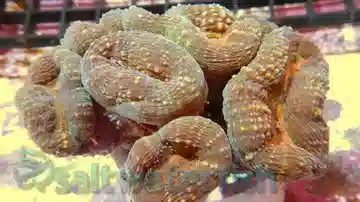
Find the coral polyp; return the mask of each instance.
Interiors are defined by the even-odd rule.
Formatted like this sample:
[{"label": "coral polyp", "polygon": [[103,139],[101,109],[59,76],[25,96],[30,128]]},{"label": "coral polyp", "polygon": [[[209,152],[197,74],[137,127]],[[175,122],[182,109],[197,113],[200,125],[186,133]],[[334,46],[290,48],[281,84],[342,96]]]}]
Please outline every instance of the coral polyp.
[{"label": "coral polyp", "polygon": [[28,78],[28,82],[35,84],[44,85],[53,83],[56,79],[58,75],[60,72],[60,68],[54,62],[51,54],[45,54],[32,63],[29,68],[28,75],[27,80]]},{"label": "coral polyp", "polygon": [[[165,14],[161,15],[153,14],[139,7],[132,6],[128,9],[122,10],[118,9],[105,14],[100,22],[106,27],[115,27],[120,30],[136,30],[150,32],[163,35],[186,49],[196,60],[202,68],[206,76],[214,76],[219,78],[229,76],[235,71],[248,64],[255,55],[260,44],[263,34],[267,32],[269,28],[265,29],[262,21],[257,20],[257,18],[246,18],[238,20],[233,16],[232,12],[221,6],[215,5],[179,5],[171,8]],[[110,16],[118,16],[112,20]]]},{"label": "coral polyp", "polygon": [[[84,56],[82,62],[82,78],[84,86],[97,102],[108,110],[141,123],[161,126],[175,118],[185,115],[196,115],[202,112],[204,104],[206,100],[208,91],[206,82],[203,73],[201,69],[194,59],[185,51],[169,40],[159,35],[136,31],[120,31],[120,32],[104,36],[95,41],[90,47]],[[151,51],[154,49],[158,51]]]},{"label": "coral polyp", "polygon": [[201,29],[201,31],[209,33],[209,37],[211,38],[211,33],[216,33],[221,34],[226,32],[229,27],[234,23],[235,19],[233,13],[229,10],[221,6],[215,5],[191,5],[193,6],[185,5],[179,5],[174,7],[167,11],[167,15],[174,16],[180,16],[178,15],[184,16],[190,20],[193,24]]},{"label": "coral polyp", "polygon": [[[158,131],[152,135],[141,138],[134,145],[130,152],[124,168],[125,174],[125,180],[128,185],[128,189],[135,202],[148,201],[146,202],[169,201],[205,201],[206,197],[212,190],[218,186],[221,175],[229,171],[232,163],[232,158],[230,145],[225,133],[221,127],[209,119],[197,116],[186,116],[174,120],[165,125]],[[173,177],[172,181],[161,181],[162,177]],[[138,181],[133,180],[138,177]]]},{"label": "coral polyp", "polygon": [[[89,154],[93,155],[99,152],[107,153],[118,146],[118,141],[128,139],[128,136],[134,136],[138,138],[149,133],[146,128],[123,117],[118,117],[115,123],[110,122],[106,115],[102,115],[107,112],[96,103],[93,100],[90,94],[86,91],[81,82],[80,63],[82,58],[77,54],[62,47],[57,47],[51,56],[51,60],[56,66],[61,68],[61,72],[57,78],[50,84],[43,85],[27,83],[16,93],[15,102],[25,123],[25,127],[28,131],[31,138],[44,152],[59,156],[80,155]],[[126,130],[127,126],[133,130]],[[44,60],[40,56],[39,60]]]},{"label": "coral polyp", "polygon": [[76,21],[71,23],[69,27],[67,29],[62,40],[61,39],[61,44],[63,47],[68,49],[82,56],[93,41],[94,40],[104,35],[108,32],[107,30],[103,29],[103,27],[95,23],[91,22],[88,22]]},{"label": "coral polyp", "polygon": [[[285,124],[292,125],[291,119],[284,118],[284,108],[287,108],[286,100],[290,90],[296,90],[290,84],[299,69],[300,62],[299,57],[299,47],[304,40],[289,28],[283,27],[274,30],[265,36],[256,57],[249,65],[241,69],[241,71],[228,82],[223,92],[224,100],[223,110],[225,118],[228,124],[228,134],[237,157],[244,164],[252,168],[262,165],[267,169],[282,177],[284,179],[296,179],[305,175],[314,175],[313,171],[317,172],[325,167],[322,161],[306,150],[298,147],[289,139],[297,132],[294,130],[286,130]],[[320,141],[326,141],[326,137],[322,136]],[[297,116],[292,111],[290,116]],[[305,105],[298,105],[298,107],[308,107]],[[299,71],[304,72],[306,69]],[[319,134],[311,134],[314,136]]]},{"label": "coral polyp", "polygon": [[329,146],[329,129],[326,122],[323,117],[324,103],[329,86],[328,73],[328,65],[321,55],[315,55],[300,67],[301,69],[298,74],[294,78],[291,88],[287,97],[285,111],[285,119],[287,120],[286,129],[297,145],[307,150],[320,157],[325,157],[329,151],[328,144]]},{"label": "coral polyp", "polygon": [[26,85],[16,94],[16,105],[23,114],[27,128],[38,146],[47,152],[59,155],[65,155],[78,152],[83,143],[90,140],[89,138],[94,130],[95,119],[91,99],[89,95],[81,86],[81,82],[78,75],[76,75],[76,69],[79,66],[81,57],[67,49],[63,50],[59,49],[51,56],[56,58],[51,60],[61,67],[61,72],[53,86]]}]

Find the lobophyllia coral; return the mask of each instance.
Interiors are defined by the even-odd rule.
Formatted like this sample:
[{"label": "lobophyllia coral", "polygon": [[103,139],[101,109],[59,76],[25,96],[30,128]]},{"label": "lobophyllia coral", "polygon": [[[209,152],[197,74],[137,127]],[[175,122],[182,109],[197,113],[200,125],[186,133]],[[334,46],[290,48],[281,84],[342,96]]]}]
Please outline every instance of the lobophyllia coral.
[{"label": "lobophyllia coral", "polygon": [[[45,152],[59,156],[64,156],[88,153],[89,152],[99,152],[102,150],[108,150],[114,142],[118,141],[124,130],[128,133],[126,136],[141,136],[149,133],[145,128],[134,122],[123,118],[118,120],[119,129],[109,121],[103,121],[108,118],[102,115],[107,112],[96,103],[94,103],[90,95],[82,85],[80,75],[80,65],[81,57],[68,49],[58,48],[51,56],[47,56],[49,63],[43,63],[35,62],[34,64],[42,64],[38,68],[32,67],[36,70],[48,69],[48,72],[53,72],[53,68],[61,68],[60,75],[47,83],[40,84],[37,80],[30,79],[17,93],[15,98],[15,102],[24,120],[25,126],[34,142]],[[125,130],[129,125],[133,128],[137,128],[140,130]],[[38,59],[43,61],[43,56]],[[31,73],[30,78],[34,77]],[[99,133],[105,133],[100,135]],[[43,66],[48,65],[48,67]]]},{"label": "lobophyllia coral", "polygon": [[60,68],[56,65],[52,59],[52,55],[50,54],[46,54],[41,56],[29,66],[28,74],[27,78],[31,83],[38,84],[42,85],[47,84],[55,80],[60,72]]},{"label": "lobophyllia coral", "polygon": [[61,41],[61,45],[65,48],[66,48],[80,55],[81,56],[85,53],[88,48],[93,40],[107,34],[108,31],[101,26],[95,23],[91,22],[74,21],[76,22],[72,22],[65,32],[64,37]]},{"label": "lobophyllia coral", "polygon": [[[286,131],[285,124],[289,121],[284,116],[283,108],[286,107],[285,103],[288,92],[291,87],[289,83],[298,69],[299,61],[298,57],[301,38],[287,26],[274,30],[265,36],[256,57],[248,66],[242,68],[240,72],[231,79],[227,84],[223,92],[224,101],[223,112],[228,125],[228,134],[236,157],[242,163],[253,169],[260,165],[264,166],[266,170],[273,171],[277,177],[281,180],[295,179],[302,176],[317,174],[313,172],[320,172],[325,166],[321,161],[308,151],[295,145],[290,138],[289,133],[295,130]],[[297,116],[294,112],[290,112],[290,116]],[[313,136],[320,135],[314,132]]]},{"label": "lobophyllia coral", "polygon": [[[128,192],[135,202],[181,201],[203,201],[212,190],[219,185],[219,178],[229,172],[232,164],[252,170],[262,168],[275,174],[277,181],[287,181],[320,174],[329,163],[324,158],[328,151],[328,127],[322,116],[328,85],[328,68],[318,48],[310,41],[288,27],[280,27],[264,19],[249,15],[235,18],[230,11],[218,5],[177,5],[162,15],[156,15],[138,7],[112,10],[104,14],[98,23],[76,21],[66,31],[61,44],[51,53],[40,58],[33,64],[26,84],[16,94],[16,104],[25,121],[30,136],[43,151],[61,156],[76,155],[92,155],[98,152],[111,153],[119,168],[123,168],[123,176]],[[175,173],[172,179],[176,181],[159,182]],[[208,116],[204,111],[213,114]]]},{"label": "lobophyllia coral", "polygon": [[326,156],[328,153],[329,129],[323,115],[324,103],[329,86],[328,76],[328,65],[321,55],[316,55],[312,57],[305,63],[301,66],[301,70],[293,79],[290,91],[287,97],[284,110],[286,123],[286,129],[290,137],[294,140],[295,144],[307,150],[321,158]]},{"label": "lobophyllia coral", "polygon": [[[182,5],[174,6],[162,15],[153,14],[141,8],[133,6],[124,10],[114,10],[103,16],[102,24],[107,27],[113,27],[122,28],[122,30],[134,30],[145,31],[163,35],[167,38],[173,41],[187,50],[200,65],[205,75],[209,87],[208,106],[206,106],[206,115],[224,126],[224,122],[221,112],[215,109],[220,108],[222,104],[222,98],[221,93],[226,83],[229,79],[231,75],[250,62],[256,54],[264,34],[277,26],[275,24],[256,18],[247,18],[236,20],[233,15],[232,12],[221,6],[215,5]],[[110,16],[115,16],[115,12],[118,20],[117,24],[114,20],[109,20]]]},{"label": "lobophyllia coral", "polygon": [[113,9],[109,11],[106,13],[104,13],[99,21],[99,24],[104,27],[104,30],[106,30],[109,32],[115,32],[119,31],[124,30],[122,21],[123,17],[124,9],[123,9],[117,8],[119,9]]},{"label": "lobophyllia coral", "polygon": [[[150,136],[143,137],[136,142],[130,152],[124,168],[124,178],[127,184],[130,195],[134,201],[205,201],[207,195],[218,186],[221,175],[228,171],[231,165],[232,161],[231,149],[225,132],[219,125],[208,119],[198,116],[185,116],[174,120],[165,125],[158,131]],[[168,179],[164,181],[161,179]]]},{"label": "lobophyllia coral", "polygon": [[207,77],[219,77],[216,79],[224,78],[231,75],[243,66],[248,64],[255,55],[260,44],[262,36],[266,32],[262,29],[262,25],[255,19],[235,20],[231,12],[223,7],[216,5],[196,5],[192,6],[186,5],[178,5],[170,9],[164,14],[160,16],[150,13],[143,9],[135,7],[130,7],[123,15],[123,26],[124,30],[129,30],[133,29],[161,34],[183,47],[193,56],[200,65]]},{"label": "lobophyllia coral", "polygon": [[[169,40],[159,35],[136,31],[131,31],[127,32],[120,32],[104,36],[94,41],[83,57],[82,62],[82,83],[95,100],[109,111],[114,112],[123,116],[141,123],[161,126],[177,117],[185,115],[198,115],[202,110],[206,100],[208,91],[206,82],[202,71],[198,64],[186,51]],[[151,51],[153,49],[158,51]]]}]

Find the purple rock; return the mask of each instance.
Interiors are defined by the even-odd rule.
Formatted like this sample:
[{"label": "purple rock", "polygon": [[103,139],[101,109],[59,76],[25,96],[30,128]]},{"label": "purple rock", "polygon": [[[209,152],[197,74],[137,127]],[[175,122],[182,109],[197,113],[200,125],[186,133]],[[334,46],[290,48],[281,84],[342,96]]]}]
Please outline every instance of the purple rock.
[{"label": "purple rock", "polygon": [[345,133],[345,137],[350,143],[353,149],[360,149],[360,126],[352,128],[346,130]]},{"label": "purple rock", "polygon": [[343,109],[341,104],[335,100],[326,100],[324,104],[324,117],[325,121],[333,121],[339,118],[341,113],[342,108]]},{"label": "purple rock", "polygon": [[77,193],[78,192],[78,188],[76,184],[73,184],[71,187],[71,193]]},{"label": "purple rock", "polygon": [[15,168],[16,170],[17,166],[21,160],[21,150],[17,150],[9,154],[3,155],[0,156],[0,182],[1,182],[0,186],[17,186],[17,183],[13,176],[14,176]]},{"label": "purple rock", "polygon": [[91,202],[126,202],[128,201],[125,193],[121,188],[122,187],[118,184],[112,184],[104,187],[98,192],[94,193],[93,197]]}]

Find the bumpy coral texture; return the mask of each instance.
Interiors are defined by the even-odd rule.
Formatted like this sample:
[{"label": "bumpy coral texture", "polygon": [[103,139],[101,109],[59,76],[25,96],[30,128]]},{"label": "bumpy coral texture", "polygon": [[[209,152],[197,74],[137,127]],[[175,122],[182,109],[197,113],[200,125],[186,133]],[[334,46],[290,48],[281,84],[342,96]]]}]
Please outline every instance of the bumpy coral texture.
[{"label": "bumpy coral texture", "polygon": [[231,149],[225,132],[220,126],[209,119],[198,116],[185,116],[174,120],[164,126],[158,131],[152,135],[139,139],[134,145],[125,164],[123,176],[128,185],[128,191],[135,202],[182,201],[204,201],[209,193],[218,186],[220,177],[224,173],[228,172],[232,162]]},{"label": "bumpy coral texture", "polygon": [[75,71],[80,62],[81,57],[67,50],[58,50],[54,55],[55,60],[51,60],[63,68],[57,80],[52,86],[45,86],[33,84],[24,85],[18,92],[16,96],[16,104],[25,119],[26,127],[34,140],[42,149],[50,153],[54,152],[63,155],[67,153],[74,153],[78,151],[84,141],[88,141],[91,133],[92,135],[94,128],[94,116],[92,108],[92,104],[88,93],[81,87],[80,75]]},{"label": "bumpy coral texture", "polygon": [[120,32],[101,37],[92,44],[82,59],[82,80],[85,87],[97,102],[108,110],[135,121],[142,123],[160,126],[180,116],[187,115],[194,115],[198,114],[202,111],[207,95],[207,85],[200,67],[192,57],[186,51],[170,41],[161,36],[150,33],[135,31],[121,32]]},{"label": "bumpy coral texture", "polygon": [[[241,71],[228,82],[223,92],[224,100],[223,112],[228,125],[228,134],[236,157],[244,164],[251,168],[259,166],[264,166],[268,170],[273,170],[277,176],[279,180],[290,180],[299,178],[307,175],[311,176],[322,170],[325,165],[311,153],[316,145],[307,145],[306,149],[296,146],[290,139],[289,134],[297,132],[293,130],[286,130],[285,123],[292,124],[292,119],[284,119],[284,112],[283,107],[287,108],[287,104],[291,107],[300,107],[309,110],[307,105],[293,105],[289,100],[286,104],[287,96],[290,90],[295,90],[294,93],[299,91],[297,87],[291,88],[291,82],[299,68],[299,59],[296,54],[300,54],[299,48],[303,40],[289,28],[283,27],[274,30],[265,36],[256,57],[249,65],[241,69]],[[297,114],[288,110],[287,115],[299,118]],[[307,137],[315,137],[322,134],[316,131]],[[326,141],[328,137],[321,136],[317,140]],[[302,75],[306,74],[306,68],[300,70]],[[303,121],[307,122],[311,117],[307,116]],[[290,136],[300,136],[297,134],[291,134]],[[294,94],[290,96],[294,100]],[[326,124],[322,125],[326,130]]]},{"label": "bumpy coral texture", "polygon": [[[205,116],[210,117],[218,123],[225,126],[224,120],[220,110],[215,110],[221,107],[223,101],[221,94],[223,89],[230,77],[253,59],[260,45],[263,35],[269,32],[278,26],[263,19],[251,17],[236,19],[231,11],[219,5],[211,4],[213,5],[181,5],[175,6],[168,10],[165,14],[161,15],[154,14],[138,7],[133,6],[128,9],[112,11],[102,17],[104,26],[118,27],[120,30],[120,26],[113,26],[113,24],[121,25],[121,30],[134,30],[145,31],[163,35],[167,38],[173,41],[187,50],[200,65],[205,75],[209,88],[208,103],[205,107]],[[109,16],[115,16],[115,12],[118,18],[109,21]]]},{"label": "bumpy coral texture", "polygon": [[62,40],[61,39],[61,44],[63,47],[68,49],[82,56],[94,40],[108,33],[109,32],[100,25],[92,22],[88,22],[76,21],[71,23],[69,27],[67,29]]},{"label": "bumpy coral texture", "polygon": [[252,19],[258,21],[260,24],[264,33],[269,33],[273,30],[279,27],[275,24],[276,23],[270,22],[266,19],[262,17],[254,15],[244,14],[242,15],[238,16],[237,15],[236,20],[243,20]]},{"label": "bumpy coral texture", "polygon": [[122,21],[124,10],[119,8],[118,9],[114,9],[109,11],[106,13],[104,13],[99,21],[99,24],[104,27],[104,29],[108,31],[109,32],[116,32],[124,29]]},{"label": "bumpy coral texture", "polygon": [[291,89],[287,97],[285,110],[286,130],[295,142],[295,144],[303,148],[320,157],[323,157],[328,154],[329,136],[329,129],[326,122],[323,117],[324,101],[325,101],[327,92],[329,88],[328,73],[328,65],[321,55],[316,55],[301,66],[301,69],[292,82]]},{"label": "bumpy coral texture", "polygon": [[[261,23],[253,19],[248,19],[240,21],[235,20],[231,12],[225,8],[217,5],[195,5],[191,6],[185,5],[181,5],[170,8],[164,15],[153,14],[141,8],[133,6],[125,10],[117,10],[122,13],[120,21],[124,30],[134,30],[145,31],[164,35],[167,38],[172,40],[186,49],[199,63],[206,75],[218,77],[222,77],[230,75],[235,71],[248,64],[255,55],[261,41],[261,38],[266,30],[262,29]],[[113,22],[108,19],[109,23],[102,23],[110,27]],[[109,17],[106,14],[104,18]]]},{"label": "bumpy coral texture", "polygon": [[55,81],[60,71],[59,67],[53,62],[51,54],[46,54],[42,56],[41,56],[29,66],[28,74],[27,79],[30,82],[36,84],[44,85],[52,82]]},{"label": "bumpy coral texture", "polygon": [[[16,93],[16,105],[22,115],[30,136],[39,147],[45,152],[59,156],[63,156],[110,151],[114,147],[119,146],[129,141],[133,143],[137,139],[150,133],[146,128],[128,119],[118,116],[113,124],[109,121],[107,112],[100,106],[96,103],[94,103],[90,95],[81,84],[80,65],[81,57],[67,49],[57,47],[51,56],[47,56],[54,66],[61,67],[61,71],[60,75],[49,83],[40,86],[37,82],[27,83]],[[124,151],[126,157],[128,151]],[[38,60],[43,60],[42,56]],[[39,65],[39,62],[34,63]]]}]

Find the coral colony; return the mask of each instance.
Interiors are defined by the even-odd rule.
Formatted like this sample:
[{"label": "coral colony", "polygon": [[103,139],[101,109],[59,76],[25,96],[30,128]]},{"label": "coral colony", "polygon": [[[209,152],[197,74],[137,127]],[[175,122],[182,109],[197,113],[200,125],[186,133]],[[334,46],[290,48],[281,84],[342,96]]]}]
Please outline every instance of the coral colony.
[{"label": "coral colony", "polygon": [[[317,46],[308,39],[286,26],[280,27],[259,17],[248,15],[237,16],[222,6],[214,5],[175,5],[163,15],[157,15],[135,6],[125,9],[114,9],[104,14],[98,23],[76,21],[69,26],[60,44],[48,54],[42,56],[31,65],[29,75],[25,84],[16,94],[16,105],[20,112],[30,136],[42,151],[61,157],[80,155],[111,154],[121,171],[127,193],[134,202],[185,201],[204,201],[209,193],[219,186],[222,175],[231,172],[235,163],[252,172],[260,167],[266,171],[273,172],[275,181],[280,183],[320,174],[328,165],[325,157],[328,152],[329,130],[322,113],[328,89],[328,66]],[[174,179],[170,182],[154,180],[148,183],[152,173],[161,173],[163,179]],[[206,173],[184,178],[186,172],[195,173]],[[145,189],[151,185],[156,191]],[[131,183],[136,177],[137,183]]]}]

